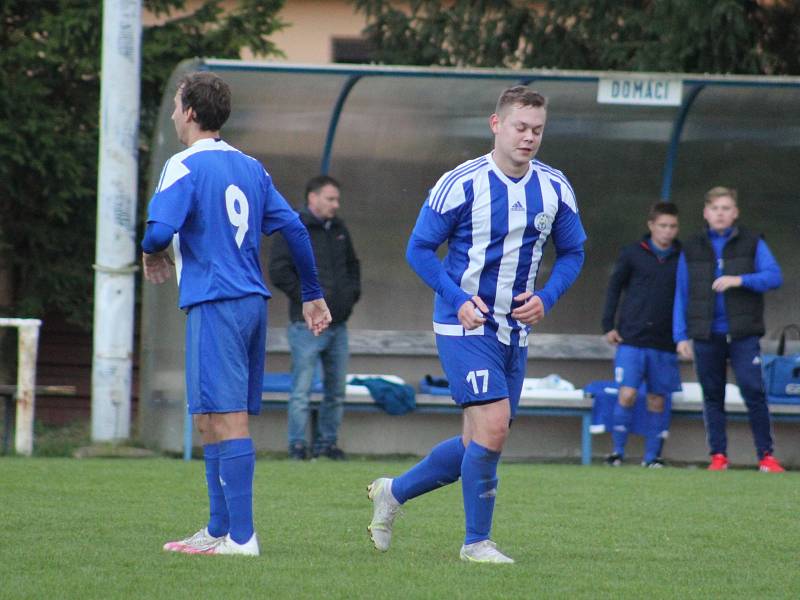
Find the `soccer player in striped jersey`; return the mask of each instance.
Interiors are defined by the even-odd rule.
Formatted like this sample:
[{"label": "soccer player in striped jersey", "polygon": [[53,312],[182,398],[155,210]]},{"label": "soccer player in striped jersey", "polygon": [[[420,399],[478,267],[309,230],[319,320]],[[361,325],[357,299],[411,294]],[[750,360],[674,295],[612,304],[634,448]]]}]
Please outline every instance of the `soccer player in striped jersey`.
[{"label": "soccer player in striped jersey", "polygon": [[263,281],[259,259],[260,235],[280,231],[288,243],[301,277],[304,320],[317,336],[332,320],[317,279],[316,268],[307,230],[274,185],[261,164],[220,139],[220,129],[229,116],[231,96],[228,84],[211,72],[187,74],[179,83],[172,117],[179,140],[188,148],[168,159],[149,207],[148,224],[142,244],[145,279],[161,284],[171,277],[173,263],[166,249],[173,242],[179,290],[178,306],[187,313],[186,340],[186,380],[188,407],[203,441],[210,510],[209,524],[187,538],[165,544],[164,550],[196,554],[259,555],[259,546],[252,522],[252,492],[255,452],[248,425],[248,414],[259,413],[265,354],[268,291]]},{"label": "soccer player in striped jersey", "polygon": [[[586,237],[578,212],[574,191],[563,173],[535,159],[541,143],[547,115],[546,98],[522,85],[504,90],[488,123],[494,136],[494,150],[445,173],[428,194],[406,249],[409,264],[435,292],[433,324],[440,359],[455,401],[464,409],[462,434],[438,444],[427,457],[398,478],[377,478],[367,489],[374,506],[369,532],[377,549],[388,551],[398,506],[415,497],[461,479],[467,533],[460,554],[462,561],[510,564],[513,560],[498,550],[489,536],[498,484],[497,464],[519,401],[527,357],[527,339],[532,326],[541,321],[577,277],[584,261],[583,245]],[[536,282],[545,244],[552,239],[557,255],[548,281],[541,287]],[[435,251],[447,241],[448,255],[440,262]]]}]

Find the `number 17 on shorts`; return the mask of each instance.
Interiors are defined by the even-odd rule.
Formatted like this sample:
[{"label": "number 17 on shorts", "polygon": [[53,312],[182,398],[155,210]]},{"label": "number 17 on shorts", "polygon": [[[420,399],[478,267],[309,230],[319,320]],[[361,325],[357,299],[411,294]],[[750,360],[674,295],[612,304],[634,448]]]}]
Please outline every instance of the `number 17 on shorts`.
[{"label": "number 17 on shorts", "polygon": [[453,336],[437,335],[436,340],[441,364],[450,384],[453,399],[460,405],[478,404],[490,402],[497,399],[510,398],[513,409],[518,402],[525,373],[525,363],[527,356],[527,348],[515,346],[507,346],[488,336]]}]

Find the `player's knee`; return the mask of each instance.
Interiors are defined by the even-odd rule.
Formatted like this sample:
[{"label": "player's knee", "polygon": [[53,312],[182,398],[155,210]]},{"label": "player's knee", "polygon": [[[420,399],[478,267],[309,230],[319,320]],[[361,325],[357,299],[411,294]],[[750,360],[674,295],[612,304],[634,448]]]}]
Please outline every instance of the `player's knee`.
[{"label": "player's knee", "polygon": [[193,417],[194,424],[198,431],[202,435],[206,435],[212,432],[209,416],[201,414]]},{"label": "player's knee", "polygon": [[634,388],[625,386],[621,386],[619,390],[618,396],[618,400],[621,406],[629,408],[635,404],[638,391]]},{"label": "player's knee", "polygon": [[509,426],[508,419],[496,419],[486,424],[485,433],[486,438],[489,443],[490,449],[497,450],[501,448],[505,442],[509,431]]},{"label": "player's knee", "polygon": [[248,419],[246,412],[237,412],[233,413],[221,413],[211,415],[210,422],[212,433],[217,439],[221,441],[231,439],[236,439],[249,437]]},{"label": "player's knee", "polygon": [[659,413],[664,411],[664,397],[659,395],[647,395],[647,407],[650,412],[655,412]]}]

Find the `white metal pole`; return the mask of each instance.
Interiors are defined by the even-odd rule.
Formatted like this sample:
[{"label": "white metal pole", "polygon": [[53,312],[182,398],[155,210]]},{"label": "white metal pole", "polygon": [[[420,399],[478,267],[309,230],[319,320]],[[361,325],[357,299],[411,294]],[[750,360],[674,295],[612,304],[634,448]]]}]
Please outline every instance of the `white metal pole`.
[{"label": "white metal pole", "polygon": [[134,278],[137,261],[135,234],[137,197],[137,157],[140,98],[141,22],[141,0],[103,0],[103,19],[99,160],[94,309],[94,347],[92,377],[92,441],[120,441],[130,437],[131,374],[133,350]]}]

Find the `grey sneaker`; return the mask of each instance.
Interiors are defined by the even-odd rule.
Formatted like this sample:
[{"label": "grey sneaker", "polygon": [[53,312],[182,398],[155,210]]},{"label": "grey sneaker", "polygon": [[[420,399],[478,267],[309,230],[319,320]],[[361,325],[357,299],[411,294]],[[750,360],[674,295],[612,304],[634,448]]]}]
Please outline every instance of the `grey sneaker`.
[{"label": "grey sneaker", "polygon": [[642,466],[648,468],[653,468],[657,469],[666,467],[663,459],[657,458],[653,460],[648,462],[641,462]]},{"label": "grey sneaker", "polygon": [[460,551],[460,557],[463,561],[479,563],[513,564],[515,561],[498,550],[494,542],[488,539],[467,545],[463,545]]},{"label": "grey sneaker", "polygon": [[373,517],[368,529],[369,534],[376,548],[380,551],[384,552],[388,550],[391,542],[393,522],[400,511],[400,505],[391,493],[392,478],[380,478],[375,480],[367,487],[368,497],[373,503]]},{"label": "grey sneaker", "polygon": [[164,544],[163,549],[164,551],[191,553],[191,550],[204,550],[220,542],[225,536],[215,537],[210,535],[205,527],[194,534],[181,540],[168,542]]},{"label": "grey sneaker", "polygon": [[198,554],[231,555],[259,556],[260,552],[256,534],[254,533],[248,541],[243,544],[236,543],[228,534],[214,545],[203,551],[192,552]]}]

